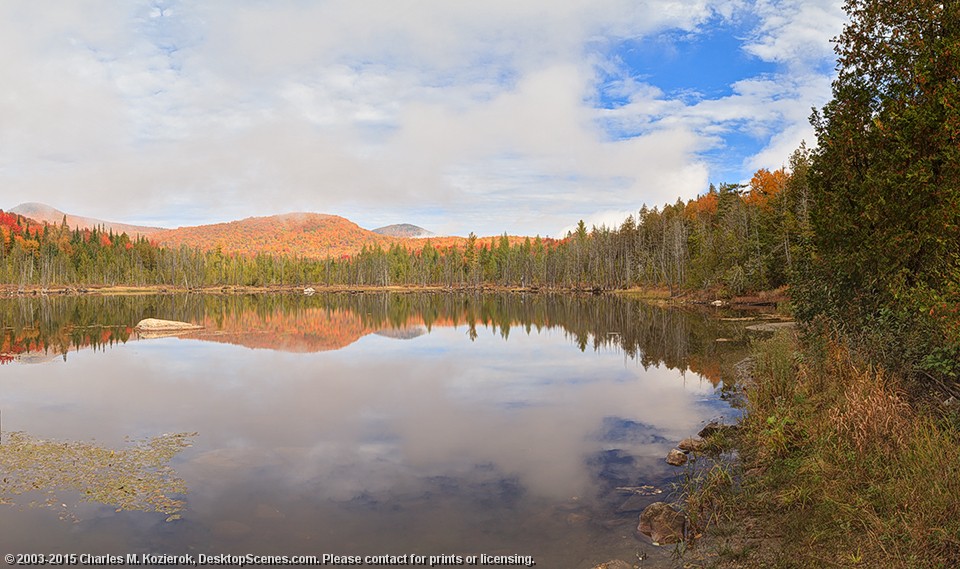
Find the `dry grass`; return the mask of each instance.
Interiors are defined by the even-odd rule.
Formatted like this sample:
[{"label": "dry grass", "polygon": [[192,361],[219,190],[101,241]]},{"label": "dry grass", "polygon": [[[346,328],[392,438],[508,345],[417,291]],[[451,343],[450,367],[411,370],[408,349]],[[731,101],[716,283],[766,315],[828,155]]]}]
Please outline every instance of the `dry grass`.
[{"label": "dry grass", "polygon": [[763,474],[743,477],[740,487],[706,488],[707,492],[726,492],[721,497],[697,496],[698,503],[717,504],[730,510],[714,519],[751,519],[780,537],[744,555],[743,548],[730,548],[739,555],[721,557],[720,567],[768,567],[774,559],[778,567],[892,567],[944,569],[960,567],[960,435],[952,423],[912,409],[898,377],[855,360],[839,341],[821,337],[809,339],[801,349],[790,333],[780,333],[756,348],[756,386],[748,391],[748,412],[741,430],[741,469]]},{"label": "dry grass", "polygon": [[900,393],[895,392],[883,371],[860,370],[854,366],[849,366],[845,389],[839,406],[830,410],[831,426],[839,438],[849,442],[857,452],[861,454],[873,451],[892,457],[903,447],[911,431],[911,425],[916,419]]}]

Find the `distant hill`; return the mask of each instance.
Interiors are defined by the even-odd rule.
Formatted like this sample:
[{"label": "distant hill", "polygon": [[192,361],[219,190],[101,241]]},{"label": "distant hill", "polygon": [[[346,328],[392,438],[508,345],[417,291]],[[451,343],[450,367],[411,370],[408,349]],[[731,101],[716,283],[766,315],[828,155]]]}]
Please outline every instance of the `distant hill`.
[{"label": "distant hill", "polygon": [[313,213],[292,213],[263,217],[253,217],[237,221],[159,231],[150,237],[162,245],[176,247],[181,245],[208,250],[220,247],[224,253],[249,255],[259,253],[294,255],[312,258],[322,258],[356,254],[364,246],[380,245],[385,248],[396,242],[394,238],[369,231],[346,219],[338,216]]},{"label": "distant hill", "polygon": [[383,235],[401,238],[414,238],[433,237],[434,233],[415,225],[404,223],[402,224],[395,224],[381,227],[371,230],[374,232]]},{"label": "distant hill", "polygon": [[140,226],[114,222],[68,214],[45,204],[29,202],[20,204],[9,211],[32,219],[36,221],[59,225],[66,216],[67,225],[72,229],[92,229],[96,227],[102,227],[106,230],[116,233],[126,233],[132,237],[139,235],[148,236],[163,229],[156,227]]},{"label": "distant hill", "polygon": [[[391,236],[362,228],[353,222],[340,216],[314,213],[291,213],[264,217],[254,217],[232,222],[165,230],[154,233],[150,238],[163,246],[177,247],[183,245],[204,250],[212,250],[218,247],[226,254],[253,255],[259,253],[278,255],[292,255],[317,259],[356,255],[364,246],[371,247],[378,245],[386,250],[396,243],[410,250],[419,250],[429,244],[432,248],[464,247],[468,239],[455,236],[427,237]],[[477,247],[496,246],[501,237],[479,237]],[[519,242],[526,238],[510,236],[510,242]]]},{"label": "distant hill", "polygon": [[[396,243],[410,250],[419,250],[428,245],[436,249],[466,246],[467,238],[454,236],[438,236],[420,227],[410,224],[399,224],[368,230],[343,217],[314,213],[296,213],[250,218],[230,222],[169,229],[132,225],[73,215],[40,203],[24,203],[9,211],[39,222],[60,225],[65,215],[70,229],[103,227],[116,233],[126,233],[132,237],[139,234],[162,246],[177,247],[182,245],[203,250],[213,250],[219,247],[224,254],[255,255],[259,253],[296,256],[318,259],[356,255],[364,246],[371,247],[378,245],[386,250]],[[477,239],[477,247],[497,246],[501,237],[481,237]],[[524,238],[510,236],[511,243]]]}]

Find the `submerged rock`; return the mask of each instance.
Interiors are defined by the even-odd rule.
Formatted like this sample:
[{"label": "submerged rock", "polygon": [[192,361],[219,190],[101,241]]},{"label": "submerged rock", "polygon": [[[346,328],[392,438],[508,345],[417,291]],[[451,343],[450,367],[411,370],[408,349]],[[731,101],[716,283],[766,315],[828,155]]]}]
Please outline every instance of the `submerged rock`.
[{"label": "submerged rock", "polygon": [[686,519],[683,514],[664,502],[655,502],[646,508],[640,515],[637,530],[641,533],[650,537],[655,545],[671,544],[683,541]]},{"label": "submerged rock", "polygon": [[564,521],[569,525],[573,526],[580,525],[584,524],[590,520],[589,516],[583,514],[577,513],[570,513],[565,516]]},{"label": "submerged rock", "polygon": [[618,514],[623,514],[643,511],[650,502],[651,497],[635,494],[625,500],[615,511]]},{"label": "submerged rock", "polygon": [[666,462],[671,465],[676,466],[680,466],[684,465],[687,461],[687,457],[685,453],[680,450],[676,449],[671,449],[666,458]]},{"label": "submerged rock", "polygon": [[615,491],[626,494],[633,494],[645,496],[650,496],[662,493],[662,490],[652,485],[642,485],[640,486],[623,486],[615,488]]}]

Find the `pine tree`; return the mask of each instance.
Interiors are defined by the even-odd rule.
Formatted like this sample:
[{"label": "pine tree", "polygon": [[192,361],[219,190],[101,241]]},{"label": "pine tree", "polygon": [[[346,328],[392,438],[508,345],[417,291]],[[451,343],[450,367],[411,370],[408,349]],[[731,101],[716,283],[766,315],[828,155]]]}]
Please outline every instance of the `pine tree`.
[{"label": "pine tree", "polygon": [[801,285],[801,309],[806,317],[822,312],[856,332],[874,328],[889,329],[888,343],[910,361],[931,353],[930,342],[956,342],[919,315],[941,302],[956,303],[960,289],[960,55],[960,3],[929,0],[847,0],[845,7],[850,19],[837,41],[838,75],[833,84],[833,99],[812,117],[820,145],[813,155],[810,180],[811,214],[815,252],[810,278]]}]

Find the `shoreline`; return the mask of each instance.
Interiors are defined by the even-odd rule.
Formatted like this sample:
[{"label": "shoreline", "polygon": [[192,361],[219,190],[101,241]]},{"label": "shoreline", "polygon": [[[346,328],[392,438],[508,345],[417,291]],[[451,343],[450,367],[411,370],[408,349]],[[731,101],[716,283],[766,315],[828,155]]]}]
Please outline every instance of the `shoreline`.
[{"label": "shoreline", "polygon": [[718,440],[718,450],[733,453],[731,459],[718,462],[684,488],[683,508],[698,514],[700,524],[686,561],[693,567],[734,568],[847,566],[868,567],[954,567],[960,559],[960,501],[960,479],[943,465],[960,464],[960,403],[947,393],[932,393],[905,377],[865,363],[843,340],[822,331],[804,339],[794,331],[781,330],[753,346],[749,368],[738,369],[737,384],[749,411],[740,418],[733,436]]},{"label": "shoreline", "polygon": [[197,287],[190,287],[179,285],[62,285],[46,286],[34,284],[21,286],[7,283],[0,285],[0,298],[60,296],[186,294],[207,294],[222,295],[245,294],[382,293],[501,293],[597,295],[608,294],[629,297],[664,306],[703,305],[726,308],[743,309],[778,306],[790,302],[789,293],[785,288],[742,295],[725,296],[715,291],[684,291],[676,294],[665,288],[634,287],[626,289],[606,289],[599,287],[572,287],[510,286],[487,284],[468,286],[426,285],[329,285],[308,283],[300,285],[216,285]]}]

